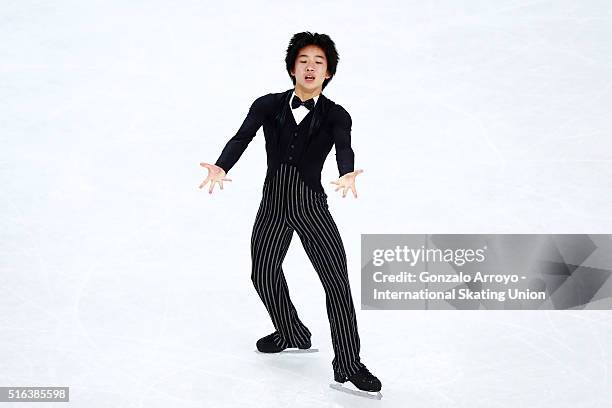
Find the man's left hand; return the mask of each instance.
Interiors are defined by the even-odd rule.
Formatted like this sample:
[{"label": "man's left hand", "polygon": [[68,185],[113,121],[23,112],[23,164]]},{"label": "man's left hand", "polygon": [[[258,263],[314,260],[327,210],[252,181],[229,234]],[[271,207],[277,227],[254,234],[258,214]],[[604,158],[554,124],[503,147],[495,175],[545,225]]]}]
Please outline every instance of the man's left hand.
[{"label": "man's left hand", "polygon": [[350,188],[353,193],[354,197],[357,198],[357,192],[355,186],[355,179],[357,175],[362,173],[363,171],[361,168],[352,172],[344,174],[343,176],[339,178],[335,181],[331,181],[330,184],[333,184],[337,185],[336,191],[343,189],[342,196],[343,198],[346,197],[347,191]]}]

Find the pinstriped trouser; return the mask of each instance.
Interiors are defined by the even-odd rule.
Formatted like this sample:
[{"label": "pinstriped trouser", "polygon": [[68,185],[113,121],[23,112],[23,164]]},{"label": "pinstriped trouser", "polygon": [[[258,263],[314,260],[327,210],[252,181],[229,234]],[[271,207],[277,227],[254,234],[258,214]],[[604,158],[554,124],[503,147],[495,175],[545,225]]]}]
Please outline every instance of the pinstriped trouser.
[{"label": "pinstriped trouser", "polygon": [[313,190],[304,183],[297,168],[282,162],[277,172],[264,186],[262,199],[253,228],[251,243],[252,271],[251,279],[272,320],[276,331],[275,340],[277,345],[295,347],[310,338],[311,334],[307,327],[301,322],[291,300],[281,264],[285,258],[294,230],[298,234],[306,253],[320,278],[326,294],[326,305],[335,357],[332,362],[333,370],[350,376],[362,366],[359,355],[360,345],[355,311],[349,283],[345,250],[336,225],[328,209],[327,195]]}]

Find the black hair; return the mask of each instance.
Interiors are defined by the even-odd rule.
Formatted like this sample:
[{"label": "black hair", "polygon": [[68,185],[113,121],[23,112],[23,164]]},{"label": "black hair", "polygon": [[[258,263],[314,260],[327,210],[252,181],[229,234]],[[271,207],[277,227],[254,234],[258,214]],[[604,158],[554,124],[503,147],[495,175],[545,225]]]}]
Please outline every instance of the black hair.
[{"label": "black hair", "polygon": [[293,70],[295,66],[295,61],[300,50],[306,46],[313,45],[320,47],[324,51],[327,61],[327,73],[331,76],[323,81],[322,88],[324,89],[336,72],[337,65],[339,60],[339,56],[334,43],[328,35],[324,34],[312,33],[307,31],[294,34],[290,41],[287,49],[285,61],[287,71],[294,85],[295,85],[296,81],[295,77],[291,75],[291,70]]}]

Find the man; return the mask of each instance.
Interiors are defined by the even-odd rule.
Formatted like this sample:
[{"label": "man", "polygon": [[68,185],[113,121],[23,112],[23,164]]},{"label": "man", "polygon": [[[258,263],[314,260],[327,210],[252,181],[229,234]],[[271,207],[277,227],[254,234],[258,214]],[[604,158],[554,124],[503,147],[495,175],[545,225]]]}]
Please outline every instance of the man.
[{"label": "man", "polygon": [[349,381],[361,390],[378,392],[381,388],[381,382],[370,373],[359,357],[360,346],[355,311],[349,284],[345,250],[335,223],[328,209],[327,197],[321,185],[321,170],[331,147],[335,145],[336,157],[340,177],[331,183],[337,186],[336,191],[342,189],[342,198],[350,188],[356,199],[355,177],[363,171],[354,169],[354,155],[351,145],[351,117],[344,108],[325,97],[322,92],[336,72],[338,57],[334,42],[325,34],[303,32],[294,35],[289,44],[285,60],[287,71],[295,87],[282,93],[271,93],[255,99],[239,131],[227,143],[215,164],[201,163],[208,171],[207,178],[201,183],[200,189],[210,182],[209,194],[217,183],[223,190],[223,181],[231,181],[226,175],[238,160],[260,127],[264,127],[268,167],[263,189],[262,199],[256,218],[251,241],[252,269],[252,281],[272,320],[276,331],[258,340],[256,345],[259,352],[278,353],[288,348],[309,349],[311,333],[300,320],[291,300],[281,265],[295,230],[324,287],[335,357],[332,362],[335,381],[342,383]]}]

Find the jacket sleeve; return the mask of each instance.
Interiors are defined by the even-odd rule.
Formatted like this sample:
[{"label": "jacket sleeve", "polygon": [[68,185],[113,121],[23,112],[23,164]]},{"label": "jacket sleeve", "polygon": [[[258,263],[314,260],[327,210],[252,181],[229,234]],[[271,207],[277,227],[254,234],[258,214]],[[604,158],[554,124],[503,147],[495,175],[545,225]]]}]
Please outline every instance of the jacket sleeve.
[{"label": "jacket sleeve", "polygon": [[351,147],[351,132],[352,122],[350,114],[345,109],[339,105],[337,105],[332,129],[334,140],[336,154],[336,160],[340,177],[347,173],[354,171],[354,153]]},{"label": "jacket sleeve", "polygon": [[266,105],[268,94],[258,98],[253,102],[245,119],[237,132],[226,144],[215,164],[223,169],[227,174],[233,166],[234,166],[258,131],[265,119],[267,111]]}]

